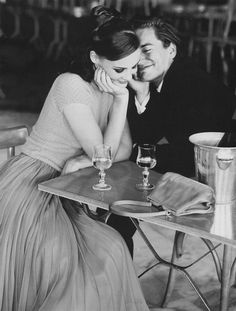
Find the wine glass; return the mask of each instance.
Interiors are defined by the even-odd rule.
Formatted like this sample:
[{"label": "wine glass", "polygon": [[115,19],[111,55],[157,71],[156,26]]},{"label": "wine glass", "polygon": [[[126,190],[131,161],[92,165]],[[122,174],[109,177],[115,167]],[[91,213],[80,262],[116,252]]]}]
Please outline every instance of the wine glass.
[{"label": "wine glass", "polygon": [[100,178],[98,183],[94,185],[93,184],[93,189],[102,191],[105,190],[109,190],[113,187],[105,183],[105,170],[111,167],[112,163],[111,152],[111,147],[103,144],[101,144],[96,146],[95,145],[92,159],[93,165],[94,167],[100,170],[99,173]]},{"label": "wine glass", "polygon": [[136,162],[139,167],[144,169],[143,170],[142,175],[143,175],[143,179],[142,183],[136,185],[137,190],[152,190],[154,187],[154,185],[150,184],[148,179],[149,177],[149,169],[152,169],[156,164],[156,158],[155,149],[156,151],[155,145],[149,144],[143,144],[138,146],[138,153],[137,157]]}]

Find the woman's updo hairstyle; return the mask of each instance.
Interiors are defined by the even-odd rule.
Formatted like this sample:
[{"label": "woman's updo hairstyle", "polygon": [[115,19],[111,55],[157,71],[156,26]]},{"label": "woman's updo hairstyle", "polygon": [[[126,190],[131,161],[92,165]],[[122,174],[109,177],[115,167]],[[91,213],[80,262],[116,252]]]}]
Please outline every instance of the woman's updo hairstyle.
[{"label": "woman's updo hairstyle", "polygon": [[121,59],[135,52],[139,46],[139,42],[138,38],[132,29],[130,24],[125,20],[119,12],[112,8],[108,8],[98,5],[91,10],[91,22],[93,25],[93,30],[86,45],[86,48],[78,55],[77,59],[73,61],[70,71],[79,74],[85,81],[91,82],[94,76],[94,66],[90,59],[90,51],[95,51],[98,56],[112,61]]},{"label": "woman's updo hairstyle", "polygon": [[102,6],[98,6],[93,8],[91,12],[91,16],[95,19],[97,26],[92,34],[91,42],[91,46],[94,51],[100,56],[105,58],[109,60],[118,60],[129,55],[135,51],[139,46],[139,42],[137,37],[131,28],[130,24],[125,20],[124,20],[119,12],[114,9],[110,8],[106,8]]}]

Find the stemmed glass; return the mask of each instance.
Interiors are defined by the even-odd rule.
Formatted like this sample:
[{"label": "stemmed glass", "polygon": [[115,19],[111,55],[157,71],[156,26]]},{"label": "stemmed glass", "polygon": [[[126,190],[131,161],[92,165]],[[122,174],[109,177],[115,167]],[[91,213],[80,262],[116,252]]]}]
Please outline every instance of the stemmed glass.
[{"label": "stemmed glass", "polygon": [[109,190],[113,187],[105,183],[105,174],[106,176],[105,170],[111,167],[112,163],[111,152],[111,147],[103,144],[94,147],[93,155],[92,159],[93,165],[96,168],[100,170],[99,173],[100,178],[98,183],[92,186],[94,187],[91,187],[95,190],[99,190],[101,191],[105,190]]},{"label": "stemmed glass", "polygon": [[143,175],[143,179],[142,183],[136,185],[137,190],[152,190],[155,186],[149,183],[149,169],[152,169],[156,164],[156,158],[155,149],[156,151],[155,145],[149,144],[143,144],[138,146],[138,153],[136,161],[137,165],[141,168],[143,168],[142,175]]}]

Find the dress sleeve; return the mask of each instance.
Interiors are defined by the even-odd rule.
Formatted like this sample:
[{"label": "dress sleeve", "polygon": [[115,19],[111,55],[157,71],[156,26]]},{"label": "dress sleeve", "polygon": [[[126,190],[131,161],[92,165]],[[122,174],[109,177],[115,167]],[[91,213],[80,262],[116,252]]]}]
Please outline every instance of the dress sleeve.
[{"label": "dress sleeve", "polygon": [[78,75],[70,73],[64,73],[66,74],[62,74],[55,80],[53,94],[54,99],[57,106],[60,111],[63,111],[66,105],[78,103],[79,104],[88,105],[91,100],[91,92],[89,88],[89,83],[85,81]]}]

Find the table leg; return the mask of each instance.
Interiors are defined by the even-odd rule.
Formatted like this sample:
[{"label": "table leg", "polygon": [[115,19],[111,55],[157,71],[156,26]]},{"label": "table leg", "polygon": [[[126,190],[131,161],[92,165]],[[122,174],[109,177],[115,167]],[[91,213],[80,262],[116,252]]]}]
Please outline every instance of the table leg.
[{"label": "table leg", "polygon": [[[175,264],[177,259],[182,255],[183,242],[185,234],[186,233],[184,233],[177,231],[176,230],[173,246],[173,248],[171,260],[171,264]],[[166,287],[165,292],[161,305],[163,308],[168,302],[169,298],[170,298],[174,288],[176,275],[176,269],[174,269],[172,265],[171,265],[169,269],[168,279]]]},{"label": "table leg", "polygon": [[228,303],[229,292],[230,286],[230,279],[231,263],[232,259],[231,257],[232,253],[232,249],[230,246],[226,245],[224,245],[223,259],[222,272],[221,294],[220,299],[220,311],[227,311]]},{"label": "table leg", "polygon": [[166,265],[169,266],[170,264],[159,256],[150,242],[140,227],[139,224],[138,220],[133,218],[130,218],[136,228],[139,233],[150,250],[156,259],[160,262],[161,262]]},{"label": "table leg", "polygon": [[[140,227],[139,224],[138,220],[133,218],[130,218],[139,233],[150,250],[158,261],[162,264],[171,268],[173,268],[178,271],[183,273],[199,297],[202,301],[208,311],[211,311],[211,309],[206,300],[201,293],[199,289],[195,283],[186,270],[186,267],[183,267],[179,266],[172,262],[169,262],[160,257]],[[207,253],[203,256],[204,258]],[[176,249],[177,251],[177,246]]]}]

